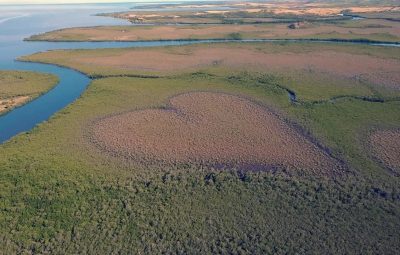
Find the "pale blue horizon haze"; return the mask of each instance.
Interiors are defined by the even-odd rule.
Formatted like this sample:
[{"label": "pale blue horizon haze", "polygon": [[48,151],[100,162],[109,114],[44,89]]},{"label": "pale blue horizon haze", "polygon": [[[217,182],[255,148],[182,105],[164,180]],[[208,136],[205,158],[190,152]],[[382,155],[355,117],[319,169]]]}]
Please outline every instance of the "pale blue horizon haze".
[{"label": "pale blue horizon haze", "polygon": [[[159,1],[155,0],[11,0],[0,0],[0,5],[4,4],[8,5],[33,4],[70,4],[89,3],[93,4],[98,3],[143,3],[150,2],[148,3],[154,2],[158,3],[177,2],[188,2],[197,1],[195,0],[182,0],[178,1],[174,0],[163,0]],[[205,1],[211,1],[209,0],[202,0]]]}]

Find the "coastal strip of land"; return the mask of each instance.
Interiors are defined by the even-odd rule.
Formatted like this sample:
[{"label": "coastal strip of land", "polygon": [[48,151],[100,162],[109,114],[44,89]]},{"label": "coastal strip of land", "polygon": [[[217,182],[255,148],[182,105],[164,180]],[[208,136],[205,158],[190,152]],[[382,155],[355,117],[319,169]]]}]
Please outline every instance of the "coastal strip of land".
[{"label": "coastal strip of land", "polygon": [[0,114],[3,114],[11,110],[16,107],[20,106],[28,102],[45,93],[57,84],[58,78],[53,75],[34,72],[26,71],[0,71]]}]

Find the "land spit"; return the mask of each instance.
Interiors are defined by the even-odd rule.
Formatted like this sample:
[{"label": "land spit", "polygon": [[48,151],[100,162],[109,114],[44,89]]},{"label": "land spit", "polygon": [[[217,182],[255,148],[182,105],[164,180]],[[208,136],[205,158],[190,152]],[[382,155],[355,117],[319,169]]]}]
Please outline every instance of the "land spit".
[{"label": "land spit", "polygon": [[[290,70],[296,70],[320,73],[326,73],[352,79],[356,78],[379,87],[399,90],[400,72],[399,60],[394,58],[386,58],[357,54],[353,54],[331,48],[308,51],[301,47],[288,48],[287,52],[281,52],[286,46],[263,44],[240,44],[218,45],[210,44],[204,45],[143,49],[87,50],[65,51],[52,51],[31,55],[23,60],[57,63],[62,65],[75,68],[90,75],[96,74],[102,71],[113,74],[163,75],[185,71],[194,71],[200,68],[217,67],[263,71],[268,70],[272,72],[276,71],[280,72]],[[64,57],[68,54],[68,58]]]}]

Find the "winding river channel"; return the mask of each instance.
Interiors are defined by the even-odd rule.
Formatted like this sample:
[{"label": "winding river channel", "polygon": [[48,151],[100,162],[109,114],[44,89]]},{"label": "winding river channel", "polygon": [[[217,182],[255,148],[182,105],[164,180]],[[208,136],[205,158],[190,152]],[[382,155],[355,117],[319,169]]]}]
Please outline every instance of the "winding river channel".
[{"label": "winding river channel", "polygon": [[[26,42],[22,40],[31,35],[65,27],[103,25],[127,25],[127,21],[92,15],[100,12],[127,11],[133,4],[83,4],[79,5],[59,5],[37,6],[0,6],[0,70],[26,70],[54,74],[59,78],[59,83],[49,92],[26,104],[0,116],[0,144],[20,133],[29,131],[38,124],[49,119],[54,114],[74,101],[85,91],[91,80],[86,76],[76,71],[58,66],[45,64],[21,62],[14,60],[21,56],[43,51],[58,49],[84,49],[107,48],[138,47],[147,47],[169,45],[179,45],[209,42],[225,42],[221,40],[181,41],[128,42]],[[272,42],[289,40],[243,40],[248,41],[259,41]],[[379,44],[390,47],[399,47],[400,44]],[[342,43],[329,41],[317,41],[329,43]],[[352,42],[365,44],[367,42]]]}]

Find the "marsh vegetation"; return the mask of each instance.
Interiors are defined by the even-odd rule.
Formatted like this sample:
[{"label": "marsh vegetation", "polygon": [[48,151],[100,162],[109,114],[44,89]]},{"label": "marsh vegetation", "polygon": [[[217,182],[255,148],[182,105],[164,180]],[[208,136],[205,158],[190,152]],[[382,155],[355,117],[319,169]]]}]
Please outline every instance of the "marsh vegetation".
[{"label": "marsh vegetation", "polygon": [[[339,253],[357,251],[388,253],[398,250],[399,199],[398,178],[367,153],[364,144],[371,127],[391,128],[400,126],[400,106],[395,97],[399,89],[361,79],[354,79],[354,74],[376,71],[386,63],[389,70],[398,68],[398,49],[368,46],[362,47],[349,46],[290,44],[262,44],[246,45],[226,44],[144,49],[126,49],[55,51],[32,55],[24,59],[69,66],[98,77],[79,100],[28,134],[18,136],[1,147],[1,178],[4,182],[2,212],[3,221],[1,238],[8,252],[36,251],[97,253],[106,251],[156,253],[160,252],[227,253],[240,250],[246,253],[289,253],[301,250],[308,254],[331,250]],[[202,113],[210,105],[222,112],[227,124],[217,125],[211,113],[206,119],[219,130],[211,133],[221,143],[216,148],[228,144],[227,134],[240,131],[240,137],[259,134],[230,127],[234,118],[246,125],[252,124],[228,112],[242,105],[246,110],[258,109],[257,119],[267,113],[263,109],[271,109],[294,128],[324,147],[332,157],[344,163],[348,170],[340,174],[321,174],[321,170],[309,170],[302,156],[293,157],[306,167],[293,171],[284,164],[271,171],[245,168],[239,164],[224,170],[213,164],[189,164],[187,160],[180,161],[170,155],[187,155],[157,148],[168,141],[168,137],[178,136],[182,144],[201,136],[208,137],[196,123],[197,110],[184,102],[200,99],[195,95],[210,95],[212,100],[199,100]],[[232,52],[244,56],[253,52],[274,54],[276,66],[285,68],[270,69],[270,61],[254,60],[259,68],[246,68],[250,60],[241,57],[239,62],[227,59],[216,65],[213,57],[199,64],[196,56],[188,62],[173,62],[178,56],[189,56],[205,49],[214,52]],[[183,118],[181,125],[192,125],[196,135],[188,137],[169,126],[151,125],[152,121],[161,121],[166,124]],[[121,135],[125,132],[144,144],[132,147],[126,136],[110,141],[104,134]],[[371,102],[351,97],[357,95],[382,98],[383,102]],[[287,88],[296,93],[301,102],[295,104],[288,100]],[[108,146],[108,151],[98,147],[93,139],[93,127],[97,130],[96,141]],[[187,110],[193,118],[189,124],[178,112]],[[204,154],[202,159],[208,160],[216,155],[227,156],[222,149],[211,155]],[[342,63],[336,66],[328,57],[331,50]],[[296,65],[287,66],[285,53],[298,61]],[[193,151],[201,153],[203,144],[210,145],[204,140],[201,144],[194,144]],[[219,96],[227,94],[229,108],[218,104],[224,101]],[[150,62],[162,53],[164,64]],[[173,161],[168,164],[155,160],[151,155]],[[360,57],[359,65],[342,64]],[[130,132],[129,125],[140,125],[136,132]],[[313,65],[300,65],[306,57]],[[158,76],[133,77],[150,73]],[[286,135],[295,134],[285,126]],[[121,154],[128,155],[129,160],[121,160]],[[138,154],[148,158],[140,163]],[[332,101],[338,95],[349,96]],[[171,99],[173,105],[178,111],[171,111]],[[154,141],[157,146],[147,146]],[[147,65],[154,68],[149,72]]]},{"label": "marsh vegetation", "polygon": [[[400,249],[400,184],[398,165],[400,114],[400,48],[349,44],[298,43],[229,43],[143,48],[76,50],[55,50],[24,56],[20,60],[53,64],[72,68],[92,78],[90,86],[78,100],[29,132],[17,136],[0,146],[0,233],[1,253],[103,254],[107,253],[134,254],[324,254],[396,254]],[[305,36],[324,38],[359,38],[398,41],[398,24],[386,19],[351,20],[349,15],[396,14],[387,1],[370,5],[347,1],[341,5],[308,3],[306,7],[284,4],[251,3],[232,7],[235,11],[214,10],[197,14],[165,11],[161,17],[144,11],[138,19],[137,12],[111,14],[116,17],[132,19],[140,23],[163,23],[159,26],[73,28],[48,33],[30,38],[36,40],[140,40],[217,37],[235,39],[263,36]],[[198,23],[182,26],[163,26],[172,20],[178,23]],[[288,24],[301,20],[296,28],[289,31]],[[268,12],[259,8],[271,8]]]}]

